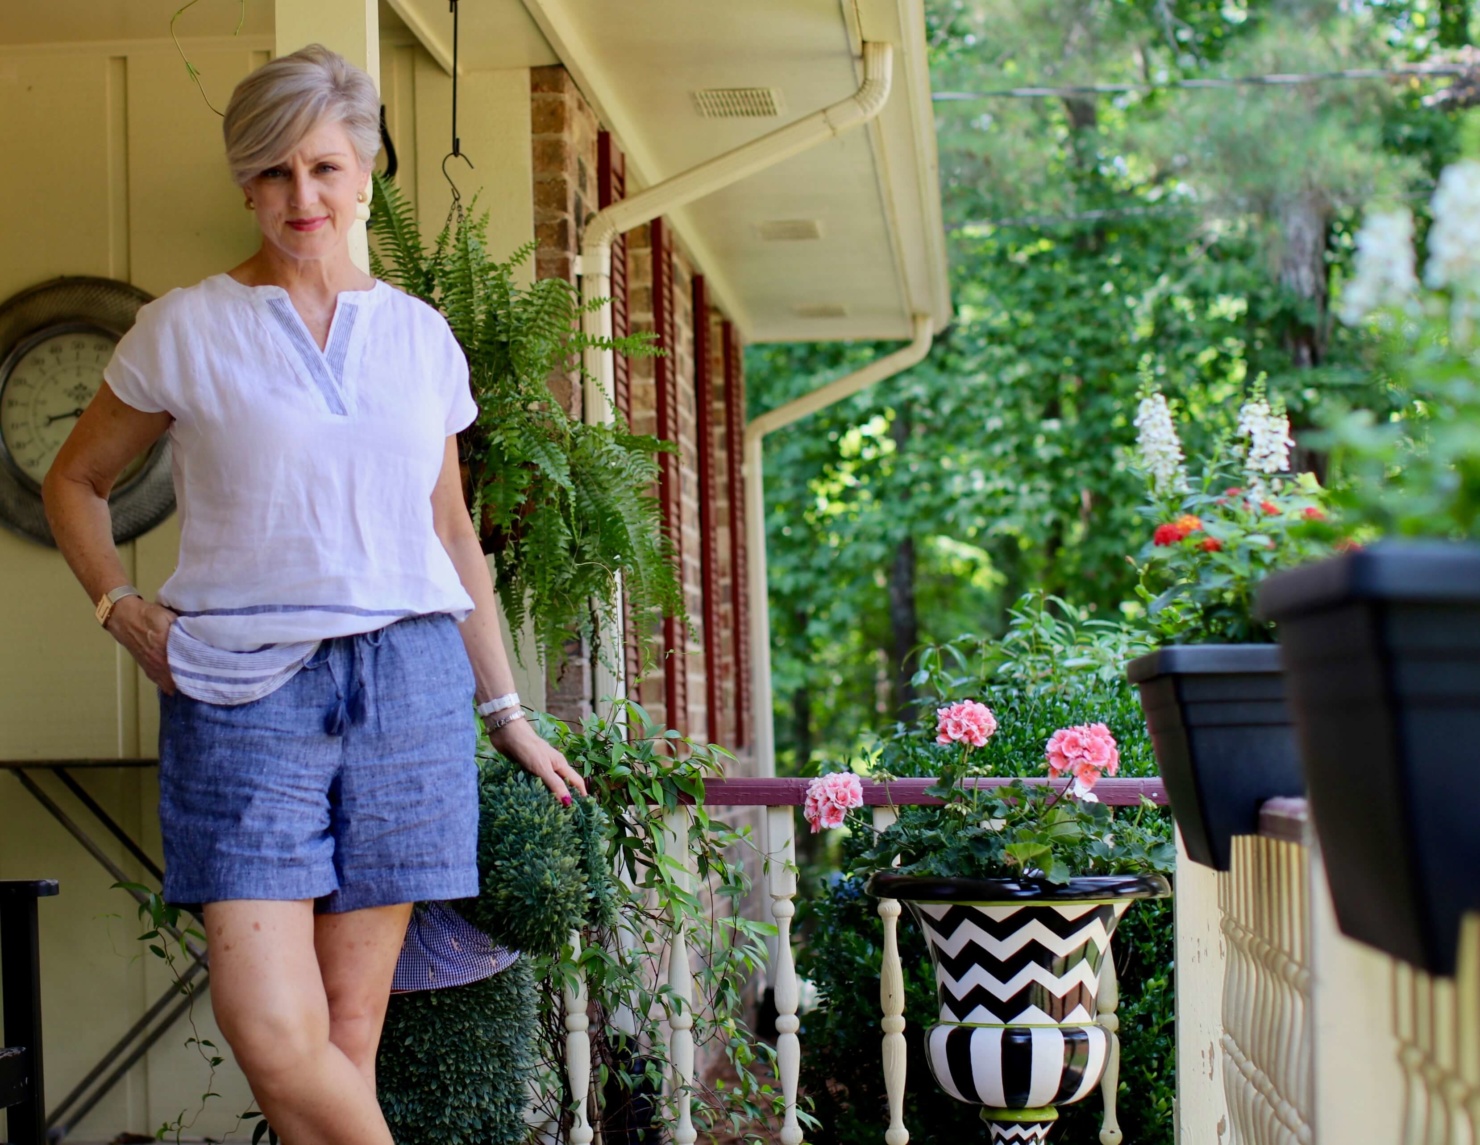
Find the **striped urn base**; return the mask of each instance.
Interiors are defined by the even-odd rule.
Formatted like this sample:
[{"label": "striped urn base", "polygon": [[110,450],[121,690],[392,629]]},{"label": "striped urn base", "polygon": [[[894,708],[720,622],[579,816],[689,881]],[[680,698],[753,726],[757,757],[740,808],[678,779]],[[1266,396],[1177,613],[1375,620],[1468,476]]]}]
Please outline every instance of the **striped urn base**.
[{"label": "striped urn base", "polygon": [[1020,1110],[1071,1104],[1086,1097],[1100,1080],[1107,1060],[1108,1036],[1101,1026],[978,1027],[941,1024],[933,1026],[927,1034],[927,1059],[932,1074],[945,1091],[959,1101],[1000,1110]]},{"label": "striped urn base", "polygon": [[1058,1118],[1057,1110],[1050,1108],[1045,1109],[1021,1110],[1008,1115],[998,1111],[984,1110],[982,1116],[987,1125],[990,1145],[1039,1145],[1047,1140],[1050,1132]]}]

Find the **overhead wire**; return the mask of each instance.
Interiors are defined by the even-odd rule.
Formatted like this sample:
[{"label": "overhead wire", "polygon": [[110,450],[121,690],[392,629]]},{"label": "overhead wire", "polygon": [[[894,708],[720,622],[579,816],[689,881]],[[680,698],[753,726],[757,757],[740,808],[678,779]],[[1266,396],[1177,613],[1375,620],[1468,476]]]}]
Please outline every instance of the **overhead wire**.
[{"label": "overhead wire", "polygon": [[947,91],[932,93],[934,102],[966,102],[995,99],[1080,98],[1099,95],[1148,94],[1166,90],[1212,90],[1248,87],[1289,87],[1332,82],[1348,82],[1402,78],[1441,78],[1471,75],[1477,71],[1476,64],[1446,63],[1404,65],[1386,68],[1364,68],[1312,73],[1275,73],[1251,76],[1194,78],[1153,83],[1099,83],[1056,86],[1032,85],[993,89],[979,92]]},{"label": "overhead wire", "polygon": [[[947,224],[945,229],[950,232],[967,232],[1019,227],[1043,227],[1077,225],[1081,223],[1184,214],[1214,213],[1247,214],[1248,210],[1231,201],[1197,202],[1185,200],[1181,202],[1152,204],[1143,206],[1097,209],[1073,213],[1012,216],[990,219],[968,220]],[[1401,201],[1424,199],[1433,194],[1433,183],[1426,183],[1413,190],[1389,197]]]}]

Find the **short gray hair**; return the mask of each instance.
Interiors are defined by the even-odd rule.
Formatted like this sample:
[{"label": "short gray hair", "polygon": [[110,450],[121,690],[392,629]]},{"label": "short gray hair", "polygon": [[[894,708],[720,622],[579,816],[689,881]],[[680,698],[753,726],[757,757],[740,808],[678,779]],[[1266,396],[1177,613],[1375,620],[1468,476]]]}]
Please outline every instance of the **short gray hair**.
[{"label": "short gray hair", "polygon": [[271,61],[251,73],[237,85],[226,108],[223,126],[228,164],[236,184],[243,185],[264,170],[284,160],[308,133],[324,122],[338,122],[346,129],[361,165],[369,170],[380,148],[379,96],[371,76],[322,44],[312,44],[289,55]]}]

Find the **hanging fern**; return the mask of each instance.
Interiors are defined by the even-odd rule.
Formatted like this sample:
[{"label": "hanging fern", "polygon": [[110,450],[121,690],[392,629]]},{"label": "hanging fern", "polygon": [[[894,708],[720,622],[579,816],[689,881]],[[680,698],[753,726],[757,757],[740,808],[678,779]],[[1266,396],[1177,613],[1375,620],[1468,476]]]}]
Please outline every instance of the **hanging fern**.
[{"label": "hanging fern", "polygon": [[514,269],[532,257],[536,244],[526,244],[501,263],[487,254],[488,215],[456,205],[430,248],[423,241],[412,206],[394,184],[376,175],[371,256],[372,272],[439,309],[468,358],[473,393],[481,413],[462,437],[459,451],[467,467],[472,510],[494,567],[509,622],[516,630],[531,618],[543,654],[578,636],[609,659],[613,650],[598,647],[602,628],[615,626],[624,595],[631,620],[647,631],[658,616],[684,614],[672,545],[664,533],[654,491],[658,453],[673,448],[653,437],[632,434],[622,421],[593,426],[571,418],[551,393],[548,380],[560,372],[585,378],[582,353],[593,346],[636,357],[660,354],[650,334],[595,340],[579,328],[584,308],[575,287],[561,278],[542,279],[524,288],[515,283]]}]

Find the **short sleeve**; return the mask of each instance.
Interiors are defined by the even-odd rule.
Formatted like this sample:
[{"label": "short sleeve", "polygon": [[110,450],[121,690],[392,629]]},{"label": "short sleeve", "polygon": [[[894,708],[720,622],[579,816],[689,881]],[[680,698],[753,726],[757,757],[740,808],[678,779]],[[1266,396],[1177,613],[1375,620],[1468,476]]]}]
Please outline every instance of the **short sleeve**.
[{"label": "short sleeve", "polygon": [[480,409],[472,395],[467,360],[460,346],[444,322],[446,364],[444,374],[446,401],[445,434],[451,436],[469,427],[477,418]]},{"label": "short sleeve", "polygon": [[103,372],[103,378],[117,397],[131,407],[145,413],[173,412],[169,394],[170,384],[179,367],[177,346],[173,345],[168,323],[162,321],[160,300],[146,304],[138,311],[134,324],[121,339]]}]

